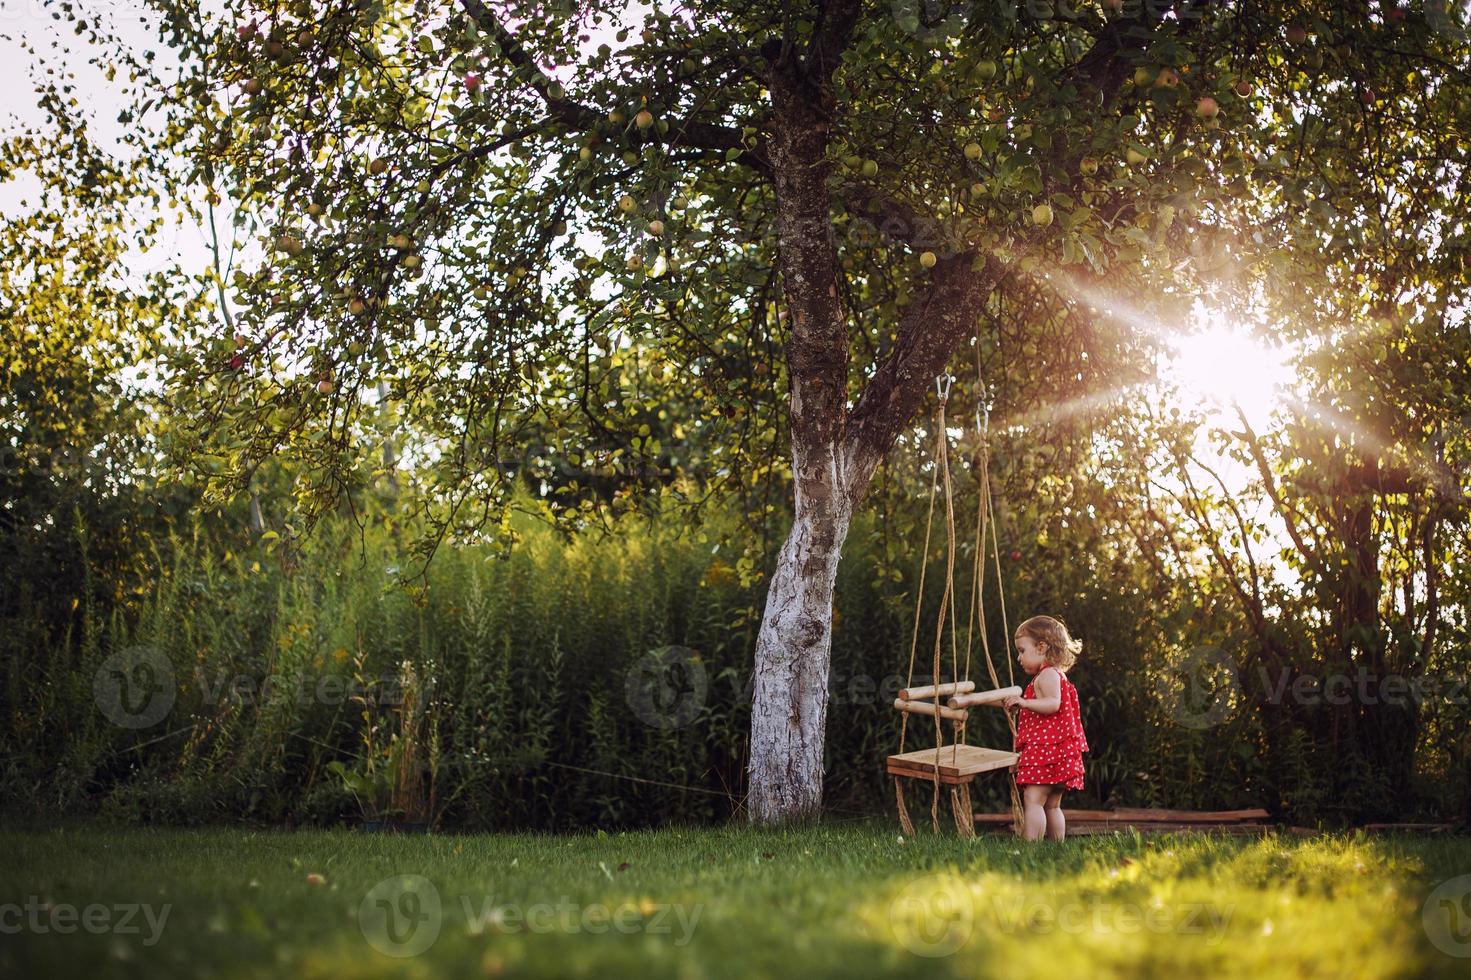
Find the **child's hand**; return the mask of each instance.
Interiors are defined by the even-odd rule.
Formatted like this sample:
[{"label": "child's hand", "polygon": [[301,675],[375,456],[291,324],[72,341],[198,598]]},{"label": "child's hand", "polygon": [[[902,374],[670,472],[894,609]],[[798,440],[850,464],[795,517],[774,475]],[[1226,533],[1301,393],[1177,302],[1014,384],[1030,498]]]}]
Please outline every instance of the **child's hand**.
[{"label": "child's hand", "polygon": [[1009,708],[1014,707],[1019,705],[1023,699],[1017,695],[1009,695],[1003,702],[1004,707]]}]

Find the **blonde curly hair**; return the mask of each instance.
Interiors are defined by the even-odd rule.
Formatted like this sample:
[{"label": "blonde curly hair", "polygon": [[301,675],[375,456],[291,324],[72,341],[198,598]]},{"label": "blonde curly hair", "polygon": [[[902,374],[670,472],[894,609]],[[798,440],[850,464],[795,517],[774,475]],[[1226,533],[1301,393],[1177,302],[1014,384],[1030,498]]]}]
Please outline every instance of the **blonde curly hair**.
[{"label": "blonde curly hair", "polygon": [[1082,648],[1082,642],[1072,638],[1063,622],[1051,616],[1041,615],[1028,618],[1016,627],[1015,638],[1029,637],[1043,648],[1045,658],[1049,665],[1065,671],[1075,663]]}]

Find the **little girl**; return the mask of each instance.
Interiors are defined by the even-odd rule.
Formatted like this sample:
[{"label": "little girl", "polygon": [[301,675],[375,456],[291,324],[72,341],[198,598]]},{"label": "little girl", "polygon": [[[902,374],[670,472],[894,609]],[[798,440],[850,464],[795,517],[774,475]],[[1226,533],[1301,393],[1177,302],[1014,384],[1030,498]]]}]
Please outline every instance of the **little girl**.
[{"label": "little girl", "polygon": [[1084,772],[1082,754],[1089,749],[1081,722],[1076,690],[1064,672],[1074,664],[1082,644],[1071,638],[1064,624],[1051,616],[1033,616],[1019,625],[1015,633],[1019,665],[1034,678],[1021,697],[1011,696],[1003,704],[1021,706],[1014,749],[1021,754],[1016,767],[1016,781],[1023,791],[1024,813],[1023,837],[1028,840],[1048,839],[1061,840],[1065,837],[1065,820],[1060,805],[1065,788],[1082,790]]}]

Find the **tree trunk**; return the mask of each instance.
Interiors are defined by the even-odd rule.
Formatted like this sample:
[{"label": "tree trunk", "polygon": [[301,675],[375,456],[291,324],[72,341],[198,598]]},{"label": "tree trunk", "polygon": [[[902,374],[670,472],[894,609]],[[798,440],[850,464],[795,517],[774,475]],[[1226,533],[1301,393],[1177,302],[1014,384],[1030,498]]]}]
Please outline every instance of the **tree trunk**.
[{"label": "tree trunk", "polygon": [[[776,198],[779,227],[778,257],[789,328],[785,349],[789,380],[795,518],[772,578],[755,656],[747,809],[753,823],[776,824],[813,819],[821,808],[833,593],[839,557],[855,509],[863,499],[874,471],[921,404],[935,375],[943,369],[962,338],[971,332],[986,294],[1000,281],[1002,265],[969,249],[946,254],[930,272],[921,298],[900,321],[896,345],[849,409],[849,319],[839,298],[840,265],[830,215],[828,143],[834,103],[829,80],[861,5],[837,0],[829,4],[806,60],[780,40],[763,45],[772,104],[771,138],[765,147]],[[912,245],[927,225],[869,188],[857,190],[855,210],[882,222],[888,236]]]},{"label": "tree trunk", "polygon": [[[846,505],[800,508],[782,550],[770,586],[755,655],[748,810],[752,822],[771,824],[812,820],[819,814],[822,801],[825,715],[827,706],[834,583],[842,545],[849,527],[852,512]],[[838,500],[843,494],[833,491],[828,499]]]}]

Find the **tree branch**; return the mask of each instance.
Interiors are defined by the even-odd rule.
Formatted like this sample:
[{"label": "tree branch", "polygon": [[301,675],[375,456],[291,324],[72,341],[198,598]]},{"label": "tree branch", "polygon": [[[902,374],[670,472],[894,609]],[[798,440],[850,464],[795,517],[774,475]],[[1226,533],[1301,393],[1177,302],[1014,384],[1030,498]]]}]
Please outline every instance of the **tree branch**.
[{"label": "tree branch", "polygon": [[[464,9],[480,28],[493,37],[507,61],[530,76],[529,83],[546,104],[551,118],[573,130],[588,131],[596,129],[604,119],[602,113],[565,96],[553,97],[547,79],[525,49],[481,0],[461,0]],[[742,131],[735,127],[686,119],[662,135],[652,128],[630,134],[634,143],[662,143],[670,146],[725,151],[739,148],[742,152],[735,160],[770,178],[770,163],[758,149],[745,148]]]}]

